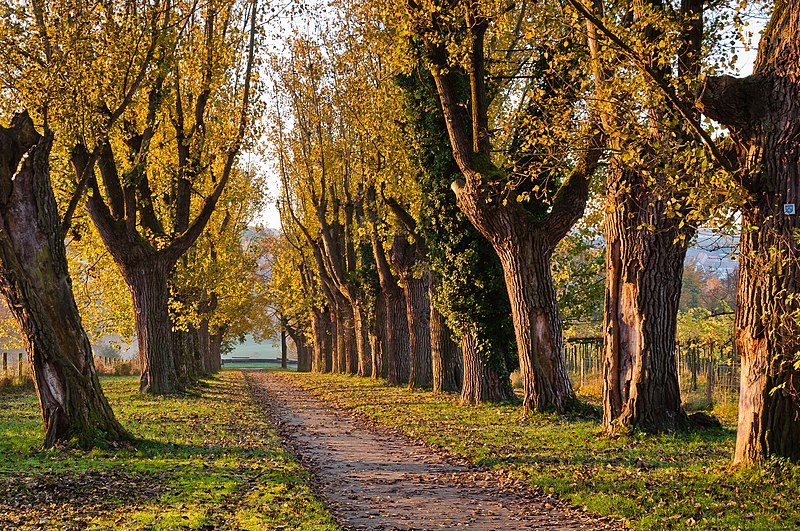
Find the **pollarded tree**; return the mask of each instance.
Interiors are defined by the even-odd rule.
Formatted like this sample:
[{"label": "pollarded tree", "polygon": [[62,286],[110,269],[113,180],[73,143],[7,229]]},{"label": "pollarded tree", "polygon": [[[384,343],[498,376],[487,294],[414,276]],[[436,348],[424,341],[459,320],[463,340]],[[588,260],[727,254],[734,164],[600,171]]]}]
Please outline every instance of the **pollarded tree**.
[{"label": "pollarded tree", "polygon": [[[424,43],[442,107],[453,153],[463,177],[453,183],[459,207],[473,225],[490,241],[502,263],[511,306],[524,389],[524,407],[529,410],[565,410],[575,398],[566,371],[562,345],[562,328],[549,264],[554,248],[582,214],[588,195],[588,183],[597,168],[602,151],[600,130],[593,113],[583,107],[583,60],[578,54],[563,62],[554,58],[553,51],[575,51],[572,43],[580,41],[578,29],[550,14],[557,10],[550,2],[530,11],[524,3],[514,11],[500,5],[471,2],[448,4],[444,11],[426,3],[411,2],[409,25]],[[461,100],[455,68],[462,64],[469,78],[470,96],[468,103]],[[504,50],[524,49],[529,55],[524,59],[497,50],[491,43],[502,43]],[[542,30],[537,41],[522,40],[522,28]],[[497,86],[490,80],[526,78],[527,82]],[[513,64],[509,76],[501,70],[500,63]],[[541,156],[556,147],[562,149],[556,157]],[[493,130],[505,132],[496,136],[493,150]],[[505,21],[511,29],[507,31],[500,23]],[[533,65],[521,77],[525,65]],[[492,118],[500,118],[494,126]]]},{"label": "pollarded tree", "polygon": [[761,462],[772,456],[787,457],[794,461],[800,460],[800,398],[797,394],[800,327],[800,266],[797,233],[800,223],[794,207],[800,203],[798,168],[800,163],[797,139],[800,135],[798,75],[800,71],[800,3],[779,0],[774,2],[772,16],[762,35],[753,75],[744,78],[708,77],[699,101],[703,113],[728,127],[732,144],[730,155],[737,168],[735,176],[747,193],[742,212],[742,231],[739,256],[740,267],[735,324],[736,347],[742,358],[742,370],[737,441],[734,462],[739,463]]},{"label": "pollarded tree", "polygon": [[[159,35],[164,31],[163,5],[157,1],[133,12],[120,3],[109,2],[100,10],[90,2],[47,4],[40,2],[6,4],[1,8],[0,25],[3,53],[0,80],[0,108],[4,117],[14,114],[10,128],[3,128],[0,137],[0,211],[3,227],[0,237],[0,287],[15,319],[31,362],[45,428],[45,447],[75,441],[86,446],[101,440],[120,441],[130,437],[120,426],[100,388],[89,343],[73,295],[64,242],[88,174],[78,175],[76,181],[62,180],[63,172],[51,171],[51,162],[61,160],[76,123],[101,129],[113,127],[131,103],[148,72]],[[108,97],[108,112],[100,116],[97,112],[100,93]],[[98,152],[91,153],[88,163],[94,165]],[[43,135],[37,131],[34,118],[42,125]],[[116,67],[120,64],[128,65],[124,72]],[[60,213],[56,192],[63,205]]]},{"label": "pollarded tree", "polygon": [[[453,355],[460,354],[451,347],[450,356],[436,354],[435,372],[440,373],[444,390],[461,391],[461,401],[466,404],[509,399],[513,396],[508,375],[517,365],[507,292],[502,280],[502,267],[490,244],[470,223],[458,207],[449,186],[459,175],[460,171],[454,160],[432,76],[422,68],[398,79],[402,90],[409,138],[414,139],[412,153],[417,165],[417,179],[421,189],[420,200],[419,231],[426,243],[428,259],[436,277],[436,287],[431,298],[434,305],[431,311],[431,335],[446,333],[451,327],[461,344],[461,363],[454,362]],[[435,322],[439,309],[450,327],[443,327]],[[440,342],[447,348],[447,337]]]},{"label": "pollarded tree", "polygon": [[[170,25],[160,40],[156,55],[159,67],[150,75],[130,111],[123,116],[121,127],[78,142],[71,155],[77,176],[88,172],[88,211],[104,243],[116,261],[131,292],[134,306],[141,368],[141,392],[166,393],[178,391],[187,383],[180,376],[186,372],[181,354],[174,352],[169,309],[168,281],[173,267],[203,232],[232,173],[251,121],[254,68],[258,22],[257,2],[222,0],[199,5],[195,2],[170,2],[165,6]],[[91,158],[85,144],[91,141],[97,145],[99,175],[90,169]],[[237,30],[239,19],[247,20],[246,31]]]}]

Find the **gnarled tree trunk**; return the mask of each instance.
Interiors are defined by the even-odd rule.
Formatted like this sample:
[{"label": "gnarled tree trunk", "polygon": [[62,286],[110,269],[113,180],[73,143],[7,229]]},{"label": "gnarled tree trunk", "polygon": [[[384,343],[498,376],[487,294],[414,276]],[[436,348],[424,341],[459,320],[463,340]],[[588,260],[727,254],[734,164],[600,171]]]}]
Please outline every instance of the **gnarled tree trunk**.
[{"label": "gnarled tree trunk", "polygon": [[130,437],[117,421],[100,387],[93,361],[91,346],[82,325],[72,290],[59,214],[51,185],[49,159],[53,137],[38,135],[27,112],[15,115],[10,129],[0,128],[0,285],[0,289],[16,322],[31,363],[45,429],[44,447],[50,447],[61,442],[77,441],[78,445],[89,446],[98,441],[121,441]]},{"label": "gnarled tree trunk", "polygon": [[604,409],[603,424],[608,430],[618,426],[634,427],[653,433],[674,431],[686,425],[687,417],[682,407],[675,353],[675,341],[678,308],[686,248],[684,244],[675,242],[681,234],[689,241],[694,231],[688,227],[679,228],[679,220],[665,217],[666,203],[644,186],[642,176],[613,166],[609,173],[605,227],[606,249],[606,274],[604,364]]},{"label": "gnarled tree trunk", "polygon": [[800,296],[800,248],[796,235],[800,225],[797,208],[800,203],[800,153],[797,140],[800,135],[800,2],[776,2],[772,18],[763,32],[753,75],[742,80],[730,77],[709,78],[699,102],[703,113],[729,127],[743,185],[750,195],[742,211],[742,234],[740,242],[740,268],[735,325],[735,342],[742,359],[738,430],[734,462],[739,463],[759,463],[774,455],[800,462],[800,373],[795,365],[800,344]]}]

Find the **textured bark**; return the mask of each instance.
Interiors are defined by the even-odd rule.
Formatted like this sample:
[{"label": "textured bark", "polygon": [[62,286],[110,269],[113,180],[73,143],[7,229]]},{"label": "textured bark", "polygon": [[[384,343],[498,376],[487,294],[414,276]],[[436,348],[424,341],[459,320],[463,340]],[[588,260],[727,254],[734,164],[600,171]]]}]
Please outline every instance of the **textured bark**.
[{"label": "textured bark", "polygon": [[285,370],[288,366],[288,357],[287,336],[285,320],[282,319],[283,322],[280,334],[281,336],[281,368]]},{"label": "textured bark", "polygon": [[360,295],[354,299],[357,302],[353,305],[354,325],[354,329],[356,344],[356,350],[357,360],[356,364],[357,368],[356,372],[358,376],[369,377],[372,375],[372,358],[369,334],[369,325],[363,301],[361,300],[362,295]]},{"label": "textured bark", "polygon": [[370,324],[369,333],[369,337],[371,352],[372,379],[376,379],[385,375],[384,367],[385,363],[385,358],[386,310],[383,295],[379,292],[375,305],[375,316],[373,320]]},{"label": "textured bark", "polygon": [[0,128],[0,266],[0,289],[15,320],[31,363],[45,430],[44,447],[51,447],[58,443],[74,441],[87,447],[101,440],[120,441],[130,437],[117,421],[100,387],[93,361],[91,346],[83,328],[73,294],[58,211],[50,180],[49,158],[53,139],[48,135],[42,137],[36,132],[32,121],[26,113],[15,115],[10,129]]},{"label": "textured bark", "polygon": [[551,251],[547,250],[547,242],[537,241],[535,234],[526,234],[521,238],[513,239],[498,250],[511,303],[516,339],[520,360],[520,372],[523,383],[524,404],[526,409],[563,411],[569,406],[574,397],[568,376],[563,352],[562,325],[557,306],[557,300],[550,269]]},{"label": "textured bark", "polygon": [[221,353],[221,348],[222,342],[227,331],[227,326],[220,326],[217,330],[210,334],[209,359],[209,368],[210,374],[221,370],[222,366]]},{"label": "textured bark", "polygon": [[387,379],[392,385],[408,384],[410,372],[410,354],[409,333],[405,297],[402,290],[398,289],[391,293],[384,293],[384,297],[386,312],[386,336],[387,358]]},{"label": "textured bark", "polygon": [[326,308],[324,311],[314,307],[311,311],[311,321],[314,353],[312,363],[312,371],[324,373],[331,371],[332,363],[331,324],[330,317],[330,313]]},{"label": "textured bark", "polygon": [[407,318],[409,330],[410,365],[409,380],[409,387],[414,388],[429,388],[433,385],[431,342],[430,311],[429,289],[431,272],[427,271],[419,279],[412,276],[403,279]]},{"label": "textured bark", "polygon": [[140,263],[126,264],[121,268],[123,276],[132,294],[135,318],[141,375],[140,380],[140,391],[144,393],[154,393],[159,394],[172,393],[183,389],[183,383],[176,367],[173,351],[173,338],[169,313],[168,275],[172,265],[163,260],[151,259]]},{"label": "textured bark", "polygon": [[297,353],[297,372],[310,372],[312,368],[313,349],[304,333],[301,331],[296,329],[290,325],[286,325],[286,332],[291,338],[295,345]]},{"label": "textured bark", "polygon": [[743,185],[750,194],[742,212],[742,234],[740,242],[740,268],[735,325],[736,347],[742,358],[738,430],[734,462],[739,463],[759,463],[774,455],[800,462],[800,373],[794,365],[800,342],[800,328],[797,317],[800,306],[800,249],[795,234],[800,228],[800,216],[784,214],[783,204],[800,205],[800,152],[797,147],[800,127],[800,2],[775,2],[773,15],[762,36],[753,76],[742,80],[731,78],[710,78],[700,99],[700,106],[704,113],[729,127]]},{"label": "textured bark", "polygon": [[461,345],[463,364],[463,381],[460,400],[463,405],[475,405],[485,402],[496,402],[510,400],[515,396],[510,384],[506,379],[500,379],[497,371],[489,366],[485,356],[481,355],[477,350],[476,334],[466,331],[462,335]]},{"label": "textured bark", "polygon": [[388,381],[392,384],[397,385],[408,382],[410,370],[410,357],[409,334],[405,298],[403,292],[391,271],[385,251],[378,237],[375,225],[375,214],[372,213],[373,230],[371,240],[373,251],[377,266],[385,312],[385,362],[384,367]]},{"label": "textured bark", "polygon": [[211,336],[208,318],[201,319],[197,332],[198,340],[198,345],[201,357],[201,366],[202,374],[211,374],[214,372],[212,359],[211,340]]},{"label": "textured bark", "polygon": [[450,392],[460,392],[463,378],[463,363],[458,344],[454,341],[452,332],[447,325],[444,318],[433,302],[436,281],[432,281],[430,289],[430,325],[433,383],[433,393]]},{"label": "textured bark", "polygon": [[200,330],[191,325],[186,325],[187,329],[183,330],[172,328],[172,350],[175,361],[174,362],[177,374],[183,388],[201,376],[204,372],[202,366],[203,354],[200,339]]},{"label": "textured bark", "polygon": [[606,258],[605,334],[603,371],[604,375],[604,426],[610,430],[619,426],[634,427],[653,433],[674,431],[686,425],[687,417],[682,407],[675,354],[677,316],[686,246],[674,243],[680,234],[689,241],[694,231],[686,226],[679,228],[679,220],[665,217],[665,201],[655,196],[655,192],[643,184],[646,179],[623,168],[612,166],[608,174],[606,218],[605,222]]}]

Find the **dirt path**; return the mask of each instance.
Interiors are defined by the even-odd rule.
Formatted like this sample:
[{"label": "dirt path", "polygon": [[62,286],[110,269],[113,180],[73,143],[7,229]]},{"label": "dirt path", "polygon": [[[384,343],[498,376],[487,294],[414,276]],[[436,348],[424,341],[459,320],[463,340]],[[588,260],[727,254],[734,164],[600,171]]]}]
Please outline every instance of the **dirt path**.
[{"label": "dirt path", "polygon": [[465,528],[476,530],[518,530],[541,529],[551,530],[606,529],[604,525],[585,517],[551,505],[552,500],[499,489],[491,474],[469,466],[450,463],[431,450],[389,430],[367,425],[346,412],[335,408],[275,373],[247,372],[246,377],[256,398],[266,409],[287,442],[315,476],[316,487],[342,525],[349,528],[375,530],[419,530]]}]

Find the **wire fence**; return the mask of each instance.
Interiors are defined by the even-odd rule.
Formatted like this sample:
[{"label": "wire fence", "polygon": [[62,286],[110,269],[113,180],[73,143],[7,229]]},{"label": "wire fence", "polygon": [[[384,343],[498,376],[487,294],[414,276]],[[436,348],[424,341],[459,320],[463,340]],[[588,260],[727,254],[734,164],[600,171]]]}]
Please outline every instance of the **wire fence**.
[{"label": "wire fence", "polygon": [[[11,352],[2,352],[0,355],[0,382],[6,385],[26,384],[31,378],[32,374],[31,370],[27,357],[23,353]],[[95,368],[99,374],[116,375],[125,375],[138,374],[139,370],[138,365],[135,360],[127,360],[116,357],[94,357]]]},{"label": "wire fence", "polygon": [[[679,382],[683,392],[704,392],[707,403],[714,402],[721,398],[730,399],[738,397],[740,378],[740,362],[732,342],[715,342],[701,343],[694,341],[678,341],[676,345],[676,358]],[[602,386],[603,368],[603,338],[599,337],[566,338],[564,348],[567,367],[571,380],[581,387]]]}]

